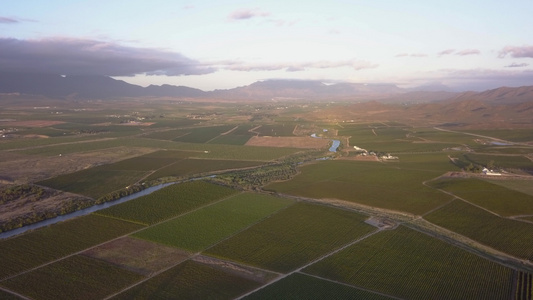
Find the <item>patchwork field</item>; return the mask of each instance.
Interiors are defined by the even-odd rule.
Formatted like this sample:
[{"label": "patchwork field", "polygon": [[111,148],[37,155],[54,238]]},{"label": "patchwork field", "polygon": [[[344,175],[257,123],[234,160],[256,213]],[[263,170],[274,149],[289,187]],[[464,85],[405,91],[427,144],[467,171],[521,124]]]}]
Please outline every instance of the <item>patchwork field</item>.
[{"label": "patchwork field", "polygon": [[[90,205],[132,193],[159,182],[178,182],[150,194],[80,217],[0,240],[0,299],[261,299],[530,299],[533,274],[533,191],[531,183],[532,130],[486,130],[468,131],[459,123],[442,123],[424,115],[421,120],[388,119],[375,102],[368,115],[362,106],[349,102],[311,102],[301,99],[235,103],[196,102],[185,99],[142,99],[73,101],[60,99],[53,106],[13,107],[0,103],[0,122],[17,121],[0,129],[0,204],[3,209],[22,204],[29,217],[42,213],[41,207],[61,204],[43,196],[61,192],[65,203],[83,197]],[[486,178],[478,171],[489,165],[505,174],[497,178]],[[373,161],[359,161],[354,145],[377,153],[363,157]],[[327,151],[332,139],[343,142],[338,152]],[[492,143],[500,138],[516,144]],[[399,159],[381,159],[388,152]],[[0,212],[0,219],[10,215],[11,210]],[[401,110],[406,112],[412,107],[408,104]]]}]

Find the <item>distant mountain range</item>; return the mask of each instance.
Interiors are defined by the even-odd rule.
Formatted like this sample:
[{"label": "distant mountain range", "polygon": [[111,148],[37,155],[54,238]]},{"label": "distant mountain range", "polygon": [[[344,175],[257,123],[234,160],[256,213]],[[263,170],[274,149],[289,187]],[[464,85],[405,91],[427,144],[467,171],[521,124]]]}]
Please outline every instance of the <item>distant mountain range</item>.
[{"label": "distant mountain range", "polygon": [[417,89],[402,89],[393,84],[377,84],[343,83],[328,84],[320,81],[308,80],[271,80],[259,81],[249,85],[232,89],[218,90],[208,92],[184,86],[167,85],[142,87],[104,76],[66,76],[46,74],[28,74],[0,73],[0,93],[17,93],[29,95],[38,95],[53,98],[98,99],[107,99],[129,97],[165,97],[193,99],[259,100],[289,100],[293,99],[322,100],[344,100],[363,101],[376,100],[380,102],[397,103],[423,103],[447,100],[451,104],[461,102],[466,100],[471,101],[477,100],[487,104],[515,104],[533,101],[533,86],[514,88],[508,88],[504,87],[479,93],[475,92],[454,93],[449,91],[445,85],[424,86]]}]

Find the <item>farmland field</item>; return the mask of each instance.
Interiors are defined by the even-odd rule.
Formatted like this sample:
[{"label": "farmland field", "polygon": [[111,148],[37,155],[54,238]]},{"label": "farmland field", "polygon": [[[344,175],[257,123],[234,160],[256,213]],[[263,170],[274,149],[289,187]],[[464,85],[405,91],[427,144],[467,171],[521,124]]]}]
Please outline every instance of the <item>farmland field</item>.
[{"label": "farmland field", "polygon": [[179,184],[171,185],[153,193],[97,212],[97,214],[147,225],[157,223],[207,204],[224,198],[237,193],[237,191],[229,188],[201,181],[192,181]]},{"label": "farmland field", "polygon": [[533,255],[533,224],[499,217],[474,206],[459,200],[454,201],[424,217],[427,220],[433,223],[446,228],[504,252],[524,259],[533,260]]},{"label": "farmland field", "polygon": [[193,128],[186,130],[189,132],[172,140],[174,141],[192,143],[205,143],[215,138],[221,134],[230,130],[235,126],[229,125],[223,125],[225,126],[205,127]]},{"label": "farmland field", "polygon": [[75,255],[55,263],[43,267],[30,272],[2,282],[1,285],[25,294],[36,299],[86,299],[88,300],[99,299],[116,292],[135,282],[144,278],[142,275],[129,271],[120,268],[99,260],[79,255]]},{"label": "farmland field", "polygon": [[513,270],[480,257],[413,230],[401,226],[394,230],[380,232],[303,270],[303,272],[397,297],[411,299],[509,299],[511,292],[511,286]]},{"label": "farmland field", "polygon": [[365,217],[355,213],[317,205],[298,203],[287,208],[242,232],[206,250],[205,254],[223,258],[279,272],[287,272],[307,263],[374,230],[371,226],[364,223]]},{"label": "farmland field", "polygon": [[[38,104],[52,99],[33,99],[29,105],[24,95],[1,95],[0,100],[0,220],[7,220],[22,206],[21,218],[29,225],[49,207],[60,209],[59,203],[74,203],[78,197],[90,205],[125,195],[162,182],[174,183],[155,192],[87,215],[0,240],[0,299],[14,299],[234,299],[246,295],[245,299],[514,299],[527,299],[533,280],[533,237],[532,130],[506,130],[493,128],[527,127],[530,115],[507,124],[471,124],[467,121],[445,120],[446,116],[413,111],[412,101],[402,105],[373,103],[359,105],[359,99],[313,101],[279,97],[262,101],[174,99],[170,98],[87,100],[55,99],[53,104]],[[505,174],[497,178],[478,174],[486,164]],[[337,152],[327,151],[332,139],[342,141]],[[513,145],[491,143],[498,138],[514,141]],[[364,156],[353,145],[376,153]],[[386,153],[399,157],[387,160]],[[56,198],[42,195],[60,193]]]},{"label": "farmland field", "polygon": [[37,182],[37,184],[68,192],[80,194],[97,199],[107,194],[124,188],[135,183],[143,177],[147,173],[144,171],[110,170],[109,171],[107,166],[103,166],[84,170],[69,174],[62,175],[49,179]]},{"label": "farmland field", "polygon": [[314,198],[335,198],[387,209],[399,210],[415,214],[421,214],[450,200],[449,196],[423,185],[422,182],[435,176],[434,172],[421,170],[399,169],[395,164],[387,165],[372,162],[331,161],[325,161],[301,167],[301,173],[290,181],[276,183],[268,185],[266,189],[281,193]]},{"label": "farmland field", "polygon": [[234,274],[225,270],[189,260],[152,278],[147,281],[112,298],[113,299],[232,299],[242,294],[259,286],[261,283]]},{"label": "farmland field", "polygon": [[251,167],[259,166],[265,163],[257,161],[226,160],[208,159],[184,159],[158,170],[146,178],[146,180],[154,180],[159,178],[171,176],[178,177],[183,177],[210,172]]},{"label": "farmland field", "polygon": [[508,189],[500,185],[478,179],[470,178],[467,179],[463,178],[459,179],[455,178],[443,178],[428,183],[433,187],[445,190],[472,203],[483,207],[491,211],[503,216],[524,215],[533,214],[533,196],[516,191]]},{"label": "farmland field", "polygon": [[47,227],[16,237],[0,241],[0,266],[0,279],[59,258],[65,255],[73,253],[142,228],[143,227],[136,224],[93,215],[89,215]]},{"label": "farmland field", "polygon": [[299,273],[295,273],[250,295],[243,298],[247,300],[260,299],[277,299],[310,300],[314,299],[318,300],[327,299],[357,299],[380,300],[394,299],[382,295],[373,293],[368,291],[360,290],[356,288],[326,280],[321,279]]},{"label": "farmland field", "polygon": [[182,216],[146,229],[133,235],[140,238],[185,249],[193,252],[197,252],[206,248],[248,226],[293,203],[293,201],[266,195],[246,193],[233,196],[225,200],[203,208]]}]

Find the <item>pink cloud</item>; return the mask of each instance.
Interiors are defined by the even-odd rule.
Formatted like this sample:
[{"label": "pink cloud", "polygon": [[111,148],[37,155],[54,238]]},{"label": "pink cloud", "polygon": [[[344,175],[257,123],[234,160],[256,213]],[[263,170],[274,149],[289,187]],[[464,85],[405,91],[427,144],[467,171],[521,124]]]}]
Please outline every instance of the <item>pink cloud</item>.
[{"label": "pink cloud", "polygon": [[413,54],[405,53],[401,53],[399,54],[398,54],[394,57],[418,57],[418,58],[422,57],[426,57],[428,56],[427,54],[419,53],[411,53]]},{"label": "pink cloud", "polygon": [[455,49],[448,49],[444,50],[438,53],[439,56],[445,55],[449,55],[455,52]]},{"label": "pink cloud", "polygon": [[467,49],[460,51],[455,54],[456,55],[462,56],[471,55],[477,55],[481,54],[480,50],[476,49]]},{"label": "pink cloud", "polygon": [[250,19],[256,17],[265,17],[270,15],[270,13],[269,12],[265,12],[257,9],[241,9],[239,10],[234,11],[227,17],[231,20],[241,20]]},{"label": "pink cloud", "polygon": [[499,52],[499,57],[502,58],[509,54],[513,57],[516,58],[525,58],[523,57],[533,58],[533,46],[524,46],[520,47],[512,46],[508,46],[504,48]]},{"label": "pink cloud", "polygon": [[19,23],[19,21],[18,20],[13,18],[5,17],[0,16],[0,24],[6,24]]},{"label": "pink cloud", "polygon": [[526,63],[513,63],[509,65],[504,66],[508,68],[524,67],[526,67],[530,65]]}]

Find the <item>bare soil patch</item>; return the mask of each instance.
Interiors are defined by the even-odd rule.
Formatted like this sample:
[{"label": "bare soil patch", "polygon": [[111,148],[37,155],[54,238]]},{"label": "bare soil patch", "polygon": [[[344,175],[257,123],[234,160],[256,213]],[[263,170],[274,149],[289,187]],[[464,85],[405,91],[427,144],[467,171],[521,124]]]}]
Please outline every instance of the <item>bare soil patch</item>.
[{"label": "bare soil patch", "polygon": [[265,283],[275,278],[277,274],[268,272],[264,270],[258,269],[251,267],[237,264],[237,263],[227,261],[207,256],[200,255],[193,258],[194,261],[205,264],[228,273],[232,274],[255,281],[261,283]]},{"label": "bare soil patch", "polygon": [[263,137],[254,136],[248,140],[248,142],[244,145],[251,146],[274,147],[303,148],[308,149],[321,149],[329,147],[330,141],[326,139],[315,138],[309,137],[279,137],[261,136]]},{"label": "bare soil patch", "polygon": [[179,249],[131,237],[124,237],[104,244],[84,252],[83,255],[103,260],[110,263],[141,274],[147,276],[188,259],[192,255]]}]

